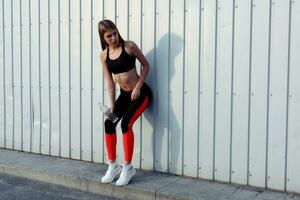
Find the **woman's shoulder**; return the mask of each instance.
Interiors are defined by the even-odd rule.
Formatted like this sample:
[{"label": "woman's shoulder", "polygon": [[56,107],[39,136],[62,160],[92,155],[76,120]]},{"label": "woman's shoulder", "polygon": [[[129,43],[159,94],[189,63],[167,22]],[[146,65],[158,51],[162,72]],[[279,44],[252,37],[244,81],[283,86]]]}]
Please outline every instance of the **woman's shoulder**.
[{"label": "woman's shoulder", "polygon": [[137,48],[138,50],[137,44],[136,46],[135,42],[131,41],[124,41],[124,46],[126,50],[127,53],[128,51],[129,55],[134,55],[134,51],[135,53]]},{"label": "woman's shoulder", "polygon": [[124,41],[124,46],[127,48],[131,48],[129,49],[134,48],[138,46],[134,43],[136,42],[131,41],[127,40],[129,41]]}]

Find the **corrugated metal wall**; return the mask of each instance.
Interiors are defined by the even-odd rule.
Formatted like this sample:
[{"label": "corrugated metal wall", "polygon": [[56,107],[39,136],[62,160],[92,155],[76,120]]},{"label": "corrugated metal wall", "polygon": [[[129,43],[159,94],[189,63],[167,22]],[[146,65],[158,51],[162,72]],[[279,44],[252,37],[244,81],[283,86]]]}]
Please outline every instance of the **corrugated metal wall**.
[{"label": "corrugated metal wall", "polygon": [[[133,163],[136,168],[149,169],[183,175],[289,191],[300,192],[300,122],[300,78],[300,58],[299,54],[300,44],[300,0],[178,0],[160,1],[130,0],[1,0],[0,30],[0,147],[97,162],[106,162],[106,155],[103,140],[103,117],[97,106],[97,101],[108,102],[99,56],[101,48],[97,31],[97,22],[105,17],[115,21],[123,37],[136,42],[151,63],[151,70],[147,80],[151,86],[155,95],[154,102],[134,126],[135,138],[135,149]],[[120,127],[119,131],[118,154],[119,161],[123,158]]]}]

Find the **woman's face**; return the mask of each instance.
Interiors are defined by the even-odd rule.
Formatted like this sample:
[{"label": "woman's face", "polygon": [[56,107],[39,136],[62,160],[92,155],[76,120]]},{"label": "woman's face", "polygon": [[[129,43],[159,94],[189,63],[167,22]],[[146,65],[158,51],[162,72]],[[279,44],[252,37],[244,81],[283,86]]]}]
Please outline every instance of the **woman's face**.
[{"label": "woman's face", "polygon": [[119,38],[118,33],[115,29],[112,29],[108,30],[108,31],[104,33],[104,39],[109,46],[118,46],[119,42]]}]

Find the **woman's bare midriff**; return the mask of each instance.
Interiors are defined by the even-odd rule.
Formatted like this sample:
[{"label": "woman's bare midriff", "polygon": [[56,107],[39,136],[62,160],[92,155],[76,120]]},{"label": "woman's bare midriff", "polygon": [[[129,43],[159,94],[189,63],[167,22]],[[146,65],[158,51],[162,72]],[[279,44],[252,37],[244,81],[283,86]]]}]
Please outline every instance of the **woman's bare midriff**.
[{"label": "woman's bare midriff", "polygon": [[139,77],[137,73],[136,68],[134,68],[129,71],[122,73],[116,74],[114,75],[114,79],[120,86],[120,88],[126,91],[132,91],[136,85],[139,79]]}]

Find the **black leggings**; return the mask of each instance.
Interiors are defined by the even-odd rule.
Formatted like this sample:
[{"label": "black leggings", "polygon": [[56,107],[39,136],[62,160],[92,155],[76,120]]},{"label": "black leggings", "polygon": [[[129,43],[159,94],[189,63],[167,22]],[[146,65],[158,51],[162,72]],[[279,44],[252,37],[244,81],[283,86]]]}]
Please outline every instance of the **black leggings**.
[{"label": "black leggings", "polygon": [[121,89],[121,93],[120,94],[115,102],[115,108],[113,112],[117,115],[119,119],[114,124],[113,122],[109,120],[105,120],[105,132],[108,134],[112,134],[116,133],[116,127],[119,121],[122,119],[121,124],[122,132],[124,133],[128,132],[128,130],[132,128],[133,124],[135,121],[142,113],[152,100],[152,92],[148,85],[144,83],[141,88],[141,92],[139,98],[132,101],[131,98],[131,91],[125,91]]}]

